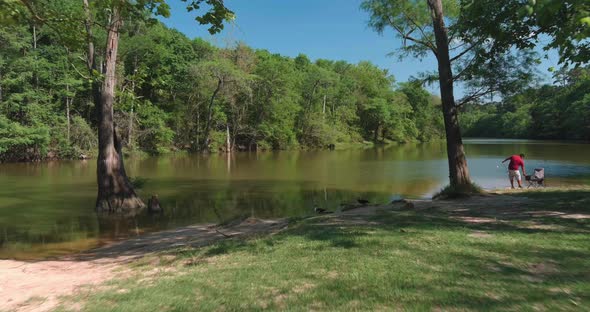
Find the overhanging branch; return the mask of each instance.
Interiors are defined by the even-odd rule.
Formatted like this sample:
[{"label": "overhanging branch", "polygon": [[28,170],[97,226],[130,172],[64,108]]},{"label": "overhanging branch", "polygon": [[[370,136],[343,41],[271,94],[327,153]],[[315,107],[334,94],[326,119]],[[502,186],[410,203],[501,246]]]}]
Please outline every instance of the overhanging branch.
[{"label": "overhanging branch", "polygon": [[398,33],[404,40],[409,40],[413,42],[421,45],[429,49],[433,52],[436,57],[438,57],[438,54],[436,50],[433,46],[429,45],[428,42],[415,38],[409,35],[416,29],[413,29],[408,32],[406,32],[395,24],[391,19],[391,17],[388,17],[389,23]]},{"label": "overhanging branch", "polygon": [[457,105],[456,103],[456,107],[460,107],[467,103],[468,103],[476,99],[492,93],[496,91],[491,87],[485,88],[487,87],[482,87],[475,92],[468,96],[463,98]]}]

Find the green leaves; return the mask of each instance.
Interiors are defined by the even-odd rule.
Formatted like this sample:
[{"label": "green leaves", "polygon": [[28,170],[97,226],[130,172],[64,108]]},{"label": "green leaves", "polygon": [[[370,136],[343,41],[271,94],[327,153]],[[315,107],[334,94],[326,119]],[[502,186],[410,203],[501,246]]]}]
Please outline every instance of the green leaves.
[{"label": "green leaves", "polygon": [[[432,22],[429,9],[426,1],[404,0],[366,0],[361,3],[361,8],[370,14],[369,26],[381,34],[388,28],[392,29],[398,38],[402,39],[403,45],[398,52],[400,56],[424,57],[429,52],[435,49],[434,37],[432,29]],[[449,18],[453,17],[457,7],[453,5],[455,1],[448,1]]]},{"label": "green leaves", "polygon": [[[26,127],[11,121],[4,116],[0,114],[0,161],[34,160],[41,159],[45,156],[50,140],[48,128],[42,125]],[[32,151],[25,151],[32,148]]]},{"label": "green leaves", "polygon": [[[546,50],[557,49],[560,56],[560,64],[566,67],[570,65],[578,66],[590,62],[590,2],[586,0],[551,0],[529,1],[525,3],[519,0],[500,1],[488,0],[475,1],[463,0],[460,19],[457,23],[457,31],[463,38],[476,39],[492,39],[496,51],[506,51],[512,48],[525,49],[541,46]],[[542,36],[550,39],[541,40]]]},{"label": "green leaves", "polygon": [[587,67],[570,70],[560,69],[554,73],[554,78],[559,85],[546,85],[522,90],[498,103],[467,105],[464,109],[461,119],[466,135],[480,137],[496,137],[519,138],[590,140],[590,85],[590,71]]},{"label": "green leaves", "polygon": [[191,12],[194,10],[199,10],[204,3],[209,9],[206,13],[195,18],[201,25],[210,25],[208,30],[210,34],[215,34],[223,30],[224,26],[224,21],[233,21],[235,17],[234,13],[225,6],[223,0],[180,0],[187,3],[187,11]]},{"label": "green leaves", "polygon": [[[37,0],[35,8],[47,22],[36,24],[37,46],[33,49],[31,20],[20,19],[10,26],[0,26],[0,83],[3,97],[0,101],[0,113],[5,119],[4,129],[19,136],[4,136],[1,158],[43,157],[42,149],[64,157],[75,157],[96,147],[96,123],[92,84],[105,79],[99,70],[85,70],[86,40],[91,39],[96,46],[98,64],[103,60],[107,32],[100,26],[108,22],[109,7],[118,2],[126,15],[120,38],[114,117],[121,141],[126,148],[137,148],[150,153],[163,153],[175,148],[196,150],[203,145],[206,124],[211,112],[211,149],[225,144],[227,127],[237,148],[262,148],[285,149],[300,147],[324,147],[329,144],[356,143],[374,139],[375,125],[379,125],[379,139],[403,141],[436,139],[442,128],[440,113],[427,92],[419,86],[413,86],[414,98],[396,90],[393,77],[386,71],[368,62],[351,64],[344,61],[312,60],[303,55],[291,58],[239,44],[232,48],[220,49],[201,39],[191,39],[151,18],[155,15],[167,16],[169,1],[90,1],[94,32],[91,38],[86,37],[79,0]],[[216,9],[202,0],[196,8],[205,20],[212,18],[203,15]],[[70,119],[70,140],[66,140],[68,108]],[[212,96],[221,78],[223,85],[217,94]],[[225,15],[227,22],[233,15]]]},{"label": "green leaves", "polygon": [[24,8],[21,7],[19,0],[0,0],[0,25],[5,25],[14,24],[18,18],[22,15]]}]

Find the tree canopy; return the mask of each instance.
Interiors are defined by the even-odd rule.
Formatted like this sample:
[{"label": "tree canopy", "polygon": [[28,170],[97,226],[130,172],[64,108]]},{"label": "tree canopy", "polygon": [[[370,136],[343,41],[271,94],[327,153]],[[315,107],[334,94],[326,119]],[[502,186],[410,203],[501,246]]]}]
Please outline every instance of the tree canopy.
[{"label": "tree canopy", "polygon": [[573,65],[578,66],[590,62],[590,2],[586,0],[530,0],[526,1],[516,0],[499,1],[487,0],[461,0],[461,12],[457,24],[457,30],[463,38],[468,38],[475,41],[487,41],[492,42],[498,50],[515,47],[519,49],[530,49],[541,45],[545,50],[556,49],[559,53],[560,63],[565,66]]},{"label": "tree canopy", "polygon": [[[368,62],[353,64],[341,61],[319,60],[313,62],[303,55],[290,58],[238,44],[225,48],[218,48],[201,39],[192,40],[154,20],[141,18],[125,22],[121,31],[114,110],[114,119],[125,151],[158,154],[178,150],[202,151],[209,136],[208,150],[224,149],[228,128],[234,149],[279,149],[324,147],[330,144],[361,144],[366,141],[393,142],[424,141],[442,138],[442,119],[437,112],[438,101],[419,85],[410,84],[398,86],[388,72]],[[19,141],[1,142],[0,160],[29,160],[50,157],[70,158],[94,154],[97,146],[95,104],[92,97],[92,79],[84,69],[86,51],[83,45],[64,42],[56,27],[23,19],[0,26],[0,110],[4,119],[0,127],[10,133],[21,133]],[[106,32],[96,27],[95,38],[106,38]],[[83,15],[80,6],[72,6],[71,10]],[[214,96],[220,80],[224,83]],[[104,40],[97,40],[96,45],[104,45]],[[64,14],[69,10],[65,7],[59,12]],[[384,110],[386,115],[374,114]]]}]

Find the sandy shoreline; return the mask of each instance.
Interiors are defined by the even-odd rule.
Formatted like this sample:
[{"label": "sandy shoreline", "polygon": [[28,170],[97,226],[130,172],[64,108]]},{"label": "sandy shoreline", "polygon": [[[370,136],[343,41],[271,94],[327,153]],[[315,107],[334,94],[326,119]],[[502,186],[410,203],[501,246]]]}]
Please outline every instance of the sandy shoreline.
[{"label": "sandy shoreline", "polygon": [[172,230],[150,233],[134,238],[116,242],[99,248],[53,260],[26,261],[12,260],[0,260],[0,311],[49,311],[57,306],[60,296],[73,294],[81,287],[92,287],[97,286],[124,271],[124,264],[148,255],[163,251],[189,247],[199,247],[208,245],[227,238],[242,238],[252,235],[261,234],[279,230],[287,225],[287,219],[267,220],[247,219],[239,224],[221,227],[210,224],[184,227]]}]

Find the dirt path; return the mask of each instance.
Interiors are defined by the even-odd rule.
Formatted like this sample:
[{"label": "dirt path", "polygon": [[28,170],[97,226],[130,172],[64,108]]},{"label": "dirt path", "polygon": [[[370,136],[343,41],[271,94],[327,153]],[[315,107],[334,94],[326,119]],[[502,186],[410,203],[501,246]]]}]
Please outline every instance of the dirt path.
[{"label": "dirt path", "polygon": [[186,247],[198,247],[208,245],[223,239],[247,236],[277,231],[288,225],[286,220],[269,220],[247,219],[242,222],[224,227],[219,227],[212,225],[202,225],[185,227],[173,230],[153,233],[120,242],[83,253],[55,260],[35,261],[0,260],[0,311],[51,311],[59,302],[59,297],[75,293],[81,287],[91,287],[96,286],[117,275],[124,274],[124,264],[147,255],[157,252]]}]

